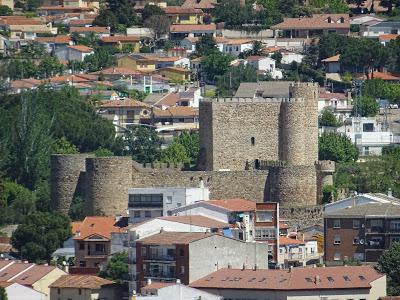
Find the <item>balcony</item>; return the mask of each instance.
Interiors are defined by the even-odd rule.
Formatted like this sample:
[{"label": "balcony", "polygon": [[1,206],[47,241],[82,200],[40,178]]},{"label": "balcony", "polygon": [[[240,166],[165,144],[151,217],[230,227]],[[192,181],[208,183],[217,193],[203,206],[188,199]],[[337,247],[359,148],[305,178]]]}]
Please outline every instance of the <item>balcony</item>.
[{"label": "balcony", "polygon": [[382,233],[384,232],[384,228],[383,227],[379,227],[375,226],[373,227],[367,227],[365,232],[367,233],[365,234],[371,234]]},{"label": "balcony", "polygon": [[377,250],[381,249],[385,249],[385,243],[382,241],[367,241],[366,246],[365,244],[365,249],[372,249],[370,250],[379,249]]},{"label": "balcony", "polygon": [[286,260],[295,261],[303,260],[304,259],[304,255],[301,253],[289,253],[284,256],[285,261]]},{"label": "balcony", "polygon": [[158,279],[169,280],[174,281],[176,279],[176,275],[175,272],[159,272],[152,271],[145,273],[145,279],[151,278],[150,279],[156,278]]},{"label": "balcony", "polygon": [[176,260],[175,256],[171,255],[155,254],[148,254],[144,259],[144,260],[159,261],[174,261]]}]

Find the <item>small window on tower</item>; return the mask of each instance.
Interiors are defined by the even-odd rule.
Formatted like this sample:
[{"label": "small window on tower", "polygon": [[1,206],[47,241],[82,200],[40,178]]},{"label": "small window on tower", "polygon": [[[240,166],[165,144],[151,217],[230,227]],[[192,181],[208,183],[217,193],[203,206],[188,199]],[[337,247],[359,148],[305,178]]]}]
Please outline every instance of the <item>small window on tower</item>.
[{"label": "small window on tower", "polygon": [[251,145],[254,146],[255,144],[255,138],[253,137],[251,137]]}]

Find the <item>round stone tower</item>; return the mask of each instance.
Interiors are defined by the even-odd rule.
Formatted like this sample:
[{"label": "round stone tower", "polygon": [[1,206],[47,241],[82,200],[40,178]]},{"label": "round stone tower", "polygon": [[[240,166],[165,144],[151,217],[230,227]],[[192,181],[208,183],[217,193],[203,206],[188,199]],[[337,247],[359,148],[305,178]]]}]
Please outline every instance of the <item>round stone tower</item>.
[{"label": "round stone tower", "polygon": [[279,147],[280,155],[280,159],[290,165],[305,165],[305,138],[304,131],[305,121],[304,110],[305,108],[303,99],[291,99],[282,99],[280,118],[281,130]]},{"label": "round stone tower", "polygon": [[132,175],[133,169],[131,157],[94,157],[86,159],[86,188],[85,192],[86,198],[86,211],[88,215],[104,215],[108,216],[125,215],[128,207],[128,189],[132,184]]},{"label": "round stone tower", "polygon": [[308,164],[314,164],[318,159],[318,107],[319,91],[319,87],[318,83],[293,83],[289,88],[290,93],[290,97],[297,98],[303,98],[305,107],[304,108],[304,127],[303,131],[306,138],[305,146],[304,150],[304,161]]},{"label": "round stone tower", "polygon": [[51,182],[50,186],[51,192],[51,206],[57,211],[67,214],[69,210],[72,201],[75,196],[83,196],[84,189],[83,189],[85,173],[85,160],[90,156],[86,154],[72,154],[68,155],[60,154],[51,155],[50,160],[50,176]]}]

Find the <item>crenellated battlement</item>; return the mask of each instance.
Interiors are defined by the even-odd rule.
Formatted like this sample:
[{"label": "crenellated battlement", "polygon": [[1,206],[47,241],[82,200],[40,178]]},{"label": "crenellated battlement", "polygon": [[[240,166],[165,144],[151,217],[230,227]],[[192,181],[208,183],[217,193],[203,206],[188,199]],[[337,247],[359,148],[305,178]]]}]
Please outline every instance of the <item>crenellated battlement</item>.
[{"label": "crenellated battlement", "polygon": [[201,102],[222,103],[274,103],[289,103],[300,102],[304,102],[304,98],[299,98],[301,97],[295,98],[263,98],[259,97],[255,98],[229,97],[231,98],[206,98],[200,101],[203,101]]},{"label": "crenellated battlement", "polygon": [[290,87],[306,87],[315,88],[319,88],[319,84],[315,82],[294,82],[290,84]]}]

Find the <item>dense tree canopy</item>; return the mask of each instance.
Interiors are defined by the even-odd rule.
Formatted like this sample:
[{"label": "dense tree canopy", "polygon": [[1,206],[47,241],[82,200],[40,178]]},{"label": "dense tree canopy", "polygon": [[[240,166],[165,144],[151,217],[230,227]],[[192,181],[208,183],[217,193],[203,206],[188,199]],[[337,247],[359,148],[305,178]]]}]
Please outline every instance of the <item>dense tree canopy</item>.
[{"label": "dense tree canopy", "polygon": [[338,127],[342,125],[337,119],[335,115],[333,113],[332,109],[328,108],[324,108],[326,109],[323,109],[321,114],[319,118],[319,122],[320,126]]},{"label": "dense tree canopy", "polygon": [[128,263],[128,254],[125,252],[121,252],[113,255],[107,262],[102,270],[100,271],[99,276],[107,279],[112,280],[118,283],[123,287],[125,291],[128,291],[129,274]]},{"label": "dense tree canopy", "polygon": [[221,52],[214,52],[210,54],[209,55],[202,58],[202,69],[205,73],[208,79],[212,81],[214,81],[218,75],[219,76],[224,75],[227,71],[229,69],[230,63],[233,59],[233,57],[229,55],[222,54]]},{"label": "dense tree canopy", "polygon": [[71,235],[70,219],[66,216],[58,213],[43,213],[39,212],[28,215],[12,235],[12,244],[18,251],[23,259],[28,259],[29,261],[36,262],[50,261],[52,253],[61,246],[64,241],[68,239]]},{"label": "dense tree canopy", "polygon": [[358,156],[358,151],[350,139],[346,136],[341,134],[331,133],[323,133],[319,139],[319,160],[331,160],[337,162],[353,162],[357,160]]},{"label": "dense tree canopy", "polygon": [[133,160],[142,163],[149,163],[157,161],[160,157],[161,149],[161,140],[157,134],[154,129],[143,126],[131,126],[128,133],[126,133],[126,144],[128,149],[128,153],[132,155]]},{"label": "dense tree canopy", "polygon": [[377,270],[387,275],[388,291],[388,295],[400,295],[400,243],[396,242],[396,243],[392,244],[390,248],[387,250],[380,256],[378,261]]},{"label": "dense tree canopy", "polygon": [[379,111],[379,105],[375,99],[371,97],[367,96],[362,96],[364,97],[357,97],[354,101],[353,111],[353,115],[357,116],[366,117],[374,117]]}]

